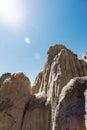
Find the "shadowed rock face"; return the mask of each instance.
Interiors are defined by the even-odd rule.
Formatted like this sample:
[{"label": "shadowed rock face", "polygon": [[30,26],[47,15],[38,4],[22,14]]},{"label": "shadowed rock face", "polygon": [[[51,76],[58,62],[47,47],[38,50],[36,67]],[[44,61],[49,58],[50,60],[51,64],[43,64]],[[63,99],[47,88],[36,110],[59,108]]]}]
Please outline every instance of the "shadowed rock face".
[{"label": "shadowed rock face", "polygon": [[71,130],[87,130],[87,109],[86,105],[87,99],[87,75],[86,77],[76,78],[72,79],[62,90],[61,95],[60,93],[59,103],[56,108],[55,111],[55,118],[54,129],[56,130],[60,129],[58,130],[65,130],[63,129],[68,130],[66,129]]},{"label": "shadowed rock face", "polygon": [[12,74],[8,73],[4,74],[0,77],[0,130],[86,130],[87,128],[87,74],[87,63],[82,60],[79,60],[76,54],[69,50],[63,45],[55,45],[50,47],[47,53],[47,58],[46,63],[42,72],[39,73],[35,80],[35,83],[32,89],[28,78],[22,73]]},{"label": "shadowed rock face", "polygon": [[46,106],[45,104],[46,100],[45,98],[45,101],[43,97],[43,101],[41,97],[39,100],[34,96],[32,96],[26,110],[25,117],[24,115],[24,120],[22,130],[51,130],[51,109],[50,105]]}]

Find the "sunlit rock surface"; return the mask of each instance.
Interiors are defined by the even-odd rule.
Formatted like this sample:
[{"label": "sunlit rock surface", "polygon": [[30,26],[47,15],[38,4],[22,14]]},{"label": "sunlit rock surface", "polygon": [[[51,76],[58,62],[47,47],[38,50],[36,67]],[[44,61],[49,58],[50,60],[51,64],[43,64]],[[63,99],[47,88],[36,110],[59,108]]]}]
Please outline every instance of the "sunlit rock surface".
[{"label": "sunlit rock surface", "polygon": [[[51,104],[51,117],[52,129],[55,130],[54,126],[55,120],[55,115],[56,107],[58,106],[60,98],[60,95],[63,88],[71,79],[75,77],[79,77],[86,76],[87,74],[87,63],[83,60],[79,60],[76,54],[75,54],[64,46],[65,45],[53,45],[55,46],[51,46],[48,51],[47,56],[46,62],[43,71],[41,73],[41,80],[39,75],[38,77],[37,75],[36,90],[37,88],[38,92],[42,92],[44,91],[47,95],[47,100],[46,104]],[[67,128],[63,128],[63,130],[70,130]],[[75,130],[80,130],[79,127]],[[35,88],[35,83],[34,85],[34,90]],[[38,90],[37,87],[37,83],[38,85]],[[64,111],[65,113],[67,112],[65,111]],[[74,121],[74,118],[73,119]]]},{"label": "sunlit rock surface", "polygon": [[0,130],[20,130],[20,129],[22,125],[23,115],[25,108],[26,105],[30,97],[31,93],[30,82],[28,78],[22,73],[16,73],[11,75],[11,74],[7,76],[7,74],[4,74],[4,78],[2,78],[3,76],[2,74],[2,77],[0,79],[4,79],[3,80],[2,84],[1,82],[0,95]]},{"label": "sunlit rock surface", "polygon": [[34,95],[32,95],[32,93],[29,79],[22,73],[16,73],[12,74],[6,73],[7,74],[3,74],[0,79],[1,83],[0,94],[0,130],[46,130],[51,129],[51,109],[50,105],[45,105],[45,103],[47,99],[47,97],[45,93],[38,93]]},{"label": "sunlit rock surface", "polygon": [[76,54],[75,54],[64,46],[65,45],[56,45],[52,46],[48,49],[46,62],[42,72],[39,73],[35,80],[34,86],[32,87],[31,88],[30,80],[22,73],[18,73],[12,74],[8,73],[4,74],[0,77],[0,130],[86,130],[87,128],[87,76],[87,62],[85,62],[84,58],[83,60],[79,60]]}]

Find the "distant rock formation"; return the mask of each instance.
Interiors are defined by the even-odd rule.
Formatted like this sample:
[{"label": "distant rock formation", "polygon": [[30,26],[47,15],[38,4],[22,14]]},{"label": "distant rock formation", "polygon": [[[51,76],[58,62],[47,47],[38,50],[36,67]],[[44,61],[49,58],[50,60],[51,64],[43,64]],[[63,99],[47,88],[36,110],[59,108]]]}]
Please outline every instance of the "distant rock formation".
[{"label": "distant rock formation", "polygon": [[86,130],[87,128],[87,63],[83,60],[79,60],[76,54],[75,54],[64,46],[65,45],[58,44],[60,45],[55,45],[50,47],[47,53],[47,57],[45,65],[43,71],[39,73],[35,80],[34,86],[31,89],[30,80],[22,73],[13,74],[7,73],[8,74],[3,74],[0,79],[0,130]]}]

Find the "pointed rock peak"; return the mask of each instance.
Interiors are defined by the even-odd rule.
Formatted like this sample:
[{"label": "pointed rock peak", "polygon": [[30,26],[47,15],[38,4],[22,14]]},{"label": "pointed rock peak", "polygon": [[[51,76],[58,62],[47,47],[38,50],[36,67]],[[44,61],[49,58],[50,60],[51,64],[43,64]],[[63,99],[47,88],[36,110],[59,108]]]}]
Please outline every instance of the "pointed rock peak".
[{"label": "pointed rock peak", "polygon": [[77,57],[77,55],[72,52],[72,51],[67,48],[66,47],[65,45],[61,44],[56,44],[52,46],[48,49],[47,54],[47,59],[46,63],[49,64],[47,63],[51,64],[56,55],[58,55],[58,53],[59,53],[63,50],[65,50],[67,53],[68,51],[70,56],[72,54]]},{"label": "pointed rock peak", "polygon": [[58,52],[62,49],[67,49],[64,45],[60,44],[56,44],[52,46],[50,46],[50,48],[48,50],[47,54],[50,54]]}]

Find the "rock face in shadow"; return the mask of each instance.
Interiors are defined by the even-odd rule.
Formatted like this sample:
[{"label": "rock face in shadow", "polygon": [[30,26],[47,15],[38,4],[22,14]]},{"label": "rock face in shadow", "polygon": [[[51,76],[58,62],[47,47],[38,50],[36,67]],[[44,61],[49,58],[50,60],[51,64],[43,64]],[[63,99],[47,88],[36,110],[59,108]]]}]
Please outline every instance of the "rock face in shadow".
[{"label": "rock face in shadow", "polygon": [[45,104],[46,100],[46,98],[41,99],[43,98],[42,97],[38,99],[37,97],[33,95],[31,98],[31,99],[27,107],[27,109],[24,117],[24,121],[23,125],[22,130],[51,130],[51,109],[50,105],[46,106]]},{"label": "rock face in shadow", "polygon": [[56,130],[65,130],[63,129],[68,130],[87,130],[87,103],[86,105],[87,101],[87,75],[86,77],[76,78],[73,79],[63,88],[59,98],[59,102],[56,108],[55,113],[55,120],[53,128]]},{"label": "rock face in shadow", "polygon": [[87,74],[87,63],[83,60],[79,60],[76,54],[75,54],[64,46],[65,45],[55,45],[50,47],[47,53],[47,57],[45,65],[42,72],[39,73],[35,80],[34,86],[31,89],[30,80],[22,73],[18,73],[12,74],[8,73],[4,74],[0,77],[0,130],[86,130],[87,128]]}]

